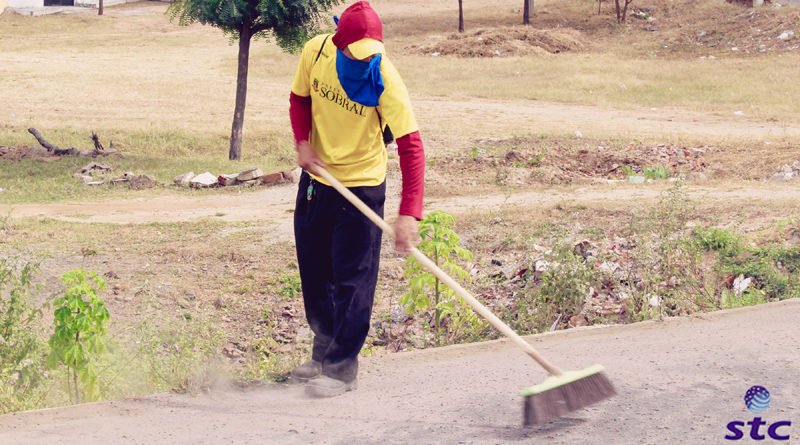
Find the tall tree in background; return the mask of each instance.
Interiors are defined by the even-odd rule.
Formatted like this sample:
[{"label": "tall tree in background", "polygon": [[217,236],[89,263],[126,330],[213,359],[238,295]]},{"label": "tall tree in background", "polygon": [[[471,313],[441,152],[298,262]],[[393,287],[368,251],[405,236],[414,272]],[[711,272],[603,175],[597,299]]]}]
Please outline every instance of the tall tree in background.
[{"label": "tall tree in background", "polygon": [[197,22],[219,28],[230,38],[239,42],[236,99],[230,142],[229,159],[238,161],[241,156],[242,132],[246,99],[250,44],[253,37],[265,37],[272,35],[280,47],[289,52],[294,52],[317,31],[322,13],[342,0],[177,0],[166,10],[172,20],[178,19],[178,23],[183,26]]},{"label": "tall tree in background", "polygon": [[622,5],[620,0],[615,0],[615,7],[617,22],[619,23],[623,23],[626,21],[627,11],[629,6],[633,0],[622,0]]},{"label": "tall tree in background", "polygon": [[463,14],[463,9],[462,0],[458,0],[459,14],[459,26],[458,31],[463,33],[464,29]]},{"label": "tall tree in background", "polygon": [[534,7],[534,0],[522,0],[524,1],[523,12],[523,25],[529,25],[530,23],[530,16],[532,15]]}]

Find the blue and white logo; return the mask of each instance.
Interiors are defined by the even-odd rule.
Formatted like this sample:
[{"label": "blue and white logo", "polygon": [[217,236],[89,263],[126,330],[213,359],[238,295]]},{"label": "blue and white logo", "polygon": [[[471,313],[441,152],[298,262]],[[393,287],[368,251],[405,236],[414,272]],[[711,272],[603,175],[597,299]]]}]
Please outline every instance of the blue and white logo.
[{"label": "blue and white logo", "polygon": [[745,395],[744,399],[747,409],[752,412],[757,414],[760,413],[769,407],[771,397],[769,391],[762,386],[756,385],[748,389]]},{"label": "blue and white logo", "polygon": [[[735,441],[743,439],[748,432],[749,426],[749,438],[756,441],[761,441],[768,437],[773,440],[780,441],[786,441],[790,440],[790,435],[789,430],[792,422],[788,420],[772,421],[766,420],[759,416],[755,416],[752,420],[747,421],[741,420],[730,421],[727,425],[728,434],[726,434],[725,439]],[[771,395],[767,389],[760,385],[756,385],[749,388],[744,397],[745,404],[748,410],[755,414],[759,414],[766,410],[769,406],[771,401]]]}]

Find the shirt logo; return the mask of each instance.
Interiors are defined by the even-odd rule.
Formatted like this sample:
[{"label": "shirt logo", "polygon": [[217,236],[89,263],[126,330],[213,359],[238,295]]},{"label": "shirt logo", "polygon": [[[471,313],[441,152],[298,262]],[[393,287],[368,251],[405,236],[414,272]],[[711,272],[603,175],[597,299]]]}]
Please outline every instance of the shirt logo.
[{"label": "shirt logo", "polygon": [[315,79],[311,82],[315,92],[322,98],[337,105],[347,111],[361,117],[366,117],[365,106],[355,102],[350,101],[346,94],[338,88],[336,88],[325,82],[318,82],[318,79]]}]

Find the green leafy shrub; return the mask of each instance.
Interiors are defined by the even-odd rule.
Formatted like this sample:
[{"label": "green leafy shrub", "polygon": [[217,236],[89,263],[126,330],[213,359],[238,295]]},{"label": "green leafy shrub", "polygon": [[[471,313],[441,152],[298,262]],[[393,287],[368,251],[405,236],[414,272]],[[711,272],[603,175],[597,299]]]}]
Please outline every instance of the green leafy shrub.
[{"label": "green leafy shrub", "polygon": [[660,165],[653,167],[643,167],[643,175],[648,179],[666,179],[670,177],[670,173],[668,169]]},{"label": "green leafy shrub", "polygon": [[727,256],[735,256],[741,253],[743,249],[743,244],[741,236],[729,229],[715,228],[707,228],[702,227],[695,229],[692,233],[692,237],[691,241],[695,247],[701,249],[718,251]]},{"label": "green leafy shrub", "polygon": [[[105,285],[105,281],[94,273],[78,269],[66,272],[61,278],[66,287],[63,296],[56,298],[53,303],[54,311],[54,332],[48,341],[51,351],[47,358],[47,364],[50,369],[56,369],[61,362],[71,372],[73,387],[71,392],[69,388],[69,379],[67,379],[68,392],[75,395],[74,402],[79,403],[83,400],[97,400],[100,396],[97,375],[92,362],[95,356],[102,353],[105,347],[103,337],[107,331],[106,322],[111,318],[102,300],[96,295]],[[78,383],[79,379],[83,386],[84,399],[82,399]]]},{"label": "green leafy shrub", "polygon": [[[671,175],[669,169],[660,165],[653,167],[641,167],[642,172],[641,175],[648,179],[668,179]],[[637,175],[637,172],[631,167],[627,165],[620,166],[621,171],[627,176]]]},{"label": "green leafy shrub", "polygon": [[[434,336],[437,345],[441,344],[442,333],[446,333],[448,342],[454,343],[472,338],[483,329],[483,323],[470,307],[459,298],[452,289],[442,284],[436,276],[427,272],[417,260],[410,256],[405,263],[405,276],[410,277],[409,292],[401,297],[400,304],[406,308],[407,313],[412,314],[433,308]],[[454,230],[455,219],[444,211],[434,211],[419,222],[419,234],[422,240],[418,247],[420,251],[426,255],[439,267],[455,279],[469,281],[469,274],[459,265],[458,260],[471,261],[473,253],[460,246],[460,238]]]}]

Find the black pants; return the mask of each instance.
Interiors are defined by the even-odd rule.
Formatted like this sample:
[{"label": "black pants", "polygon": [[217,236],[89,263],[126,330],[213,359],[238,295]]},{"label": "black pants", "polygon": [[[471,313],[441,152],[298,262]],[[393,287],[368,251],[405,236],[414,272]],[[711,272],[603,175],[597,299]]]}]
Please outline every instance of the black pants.
[{"label": "black pants", "polygon": [[[377,279],[382,231],[333,188],[312,179],[307,172],[303,172],[299,184],[294,220],[296,246],[306,317],[314,336],[312,359],[322,362],[322,374],[339,380],[350,381],[357,377],[358,355],[368,334]],[[382,217],[385,198],[385,183],[375,187],[352,187],[351,191]]]}]

